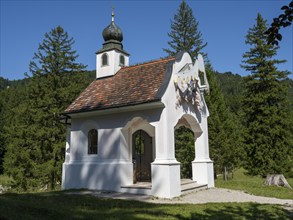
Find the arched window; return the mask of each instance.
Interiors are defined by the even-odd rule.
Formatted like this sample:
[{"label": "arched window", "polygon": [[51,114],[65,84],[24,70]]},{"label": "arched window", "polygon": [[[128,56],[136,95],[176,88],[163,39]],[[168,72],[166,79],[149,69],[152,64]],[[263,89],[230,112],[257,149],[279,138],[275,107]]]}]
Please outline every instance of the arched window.
[{"label": "arched window", "polygon": [[104,53],[101,58],[102,58],[102,66],[108,65],[108,57],[107,53]]},{"label": "arched window", "polygon": [[119,62],[120,66],[125,66],[125,57],[122,55],[120,55],[120,59]]},{"label": "arched window", "polygon": [[96,129],[91,129],[88,133],[88,154],[97,154],[98,148],[97,144],[98,142],[98,133]]}]

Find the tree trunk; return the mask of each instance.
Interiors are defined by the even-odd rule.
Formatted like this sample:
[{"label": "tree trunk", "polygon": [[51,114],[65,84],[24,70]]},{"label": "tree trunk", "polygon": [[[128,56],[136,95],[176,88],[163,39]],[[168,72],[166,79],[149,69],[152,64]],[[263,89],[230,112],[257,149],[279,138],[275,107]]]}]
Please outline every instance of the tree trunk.
[{"label": "tree trunk", "polygon": [[267,175],[265,182],[265,185],[269,185],[269,186],[271,185],[282,186],[292,189],[292,188],[288,183],[284,176],[281,174],[273,174],[271,175]]}]

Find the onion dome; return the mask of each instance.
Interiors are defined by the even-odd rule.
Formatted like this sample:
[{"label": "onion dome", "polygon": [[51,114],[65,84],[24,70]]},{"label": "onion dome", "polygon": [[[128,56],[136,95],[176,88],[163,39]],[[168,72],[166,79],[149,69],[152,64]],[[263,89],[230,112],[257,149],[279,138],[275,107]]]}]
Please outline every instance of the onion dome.
[{"label": "onion dome", "polygon": [[104,29],[102,34],[105,42],[110,41],[115,41],[122,42],[123,38],[123,35],[121,29],[115,24],[114,19],[114,12],[112,12],[112,22]]},{"label": "onion dome", "polygon": [[112,20],[110,24],[103,30],[102,34],[104,39],[103,48],[97,51],[96,54],[104,53],[104,52],[113,50],[117,50],[124,54],[125,55],[129,56],[129,54],[125,51],[123,50],[123,46],[122,42],[123,38],[122,30],[115,24],[114,19],[114,10],[112,7]]}]

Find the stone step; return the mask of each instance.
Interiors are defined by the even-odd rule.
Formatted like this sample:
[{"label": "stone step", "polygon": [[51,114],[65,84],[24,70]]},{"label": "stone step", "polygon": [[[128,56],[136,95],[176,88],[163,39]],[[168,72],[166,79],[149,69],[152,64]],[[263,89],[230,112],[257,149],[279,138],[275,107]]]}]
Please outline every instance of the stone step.
[{"label": "stone step", "polygon": [[181,186],[184,185],[189,184],[197,182],[192,180],[193,179],[181,179]]},{"label": "stone step", "polygon": [[207,184],[199,184],[196,182],[191,180],[187,181],[183,180],[185,181],[181,181],[181,192],[184,193],[182,192],[187,192],[197,190],[195,191],[205,189],[207,188]]},{"label": "stone step", "polygon": [[152,186],[150,182],[138,182],[138,183],[131,185],[125,186],[121,186],[120,191],[120,192],[127,193],[136,194],[140,194],[151,195],[151,188]]},{"label": "stone step", "polygon": [[[138,182],[138,183],[131,185],[125,186],[121,186],[120,191],[120,192],[138,194],[142,194],[151,195],[151,191],[152,187],[151,182]],[[207,189],[207,184],[199,184],[195,181],[193,181],[190,179],[181,179],[181,190],[182,194],[185,194],[192,191],[196,191],[204,189]]]},{"label": "stone step", "polygon": [[132,185],[125,186],[121,186],[121,188],[138,188],[147,189],[151,189],[152,185],[151,186],[151,182],[140,182],[136,183]]},{"label": "stone step", "polygon": [[127,187],[124,186],[120,188],[119,192],[125,193],[136,194],[147,195],[151,195],[151,188],[135,187]]}]

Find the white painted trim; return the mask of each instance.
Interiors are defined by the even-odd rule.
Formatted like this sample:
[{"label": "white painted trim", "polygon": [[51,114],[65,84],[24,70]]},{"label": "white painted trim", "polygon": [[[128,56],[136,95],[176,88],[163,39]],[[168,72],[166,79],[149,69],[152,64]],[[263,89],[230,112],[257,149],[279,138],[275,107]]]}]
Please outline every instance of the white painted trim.
[{"label": "white painted trim", "polygon": [[193,163],[213,163],[213,161],[209,159],[196,159],[191,162]]},{"label": "white painted trim", "polygon": [[181,163],[176,160],[177,159],[172,160],[160,159],[155,159],[155,161],[151,164],[156,165],[177,165]]},{"label": "white painted trim", "polygon": [[120,107],[108,109],[100,110],[96,110],[84,112],[72,113],[66,114],[72,118],[80,118],[94,116],[106,115],[118,113],[134,111],[144,110],[160,108],[164,108],[166,106],[160,101],[156,101],[158,102],[145,103],[136,105]]}]

